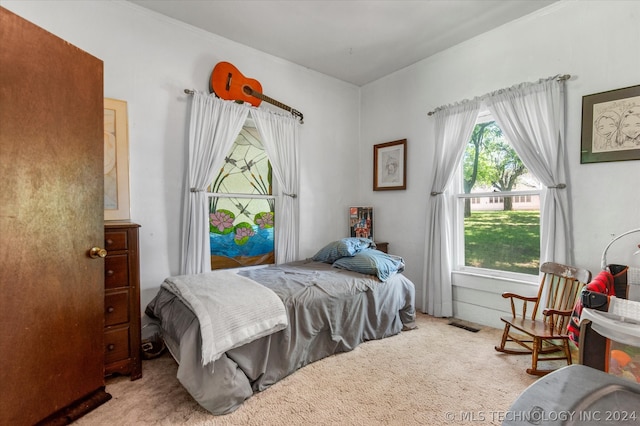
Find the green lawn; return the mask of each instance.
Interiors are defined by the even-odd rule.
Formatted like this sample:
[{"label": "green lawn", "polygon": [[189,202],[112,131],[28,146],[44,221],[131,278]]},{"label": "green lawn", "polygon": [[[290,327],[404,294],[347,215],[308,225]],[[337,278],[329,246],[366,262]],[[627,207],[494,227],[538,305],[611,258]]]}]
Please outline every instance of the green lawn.
[{"label": "green lawn", "polygon": [[538,211],[482,211],[480,212],[472,212],[471,216],[465,219],[465,265],[469,266],[532,274],[538,275],[540,252],[539,247],[540,225],[540,216]]}]

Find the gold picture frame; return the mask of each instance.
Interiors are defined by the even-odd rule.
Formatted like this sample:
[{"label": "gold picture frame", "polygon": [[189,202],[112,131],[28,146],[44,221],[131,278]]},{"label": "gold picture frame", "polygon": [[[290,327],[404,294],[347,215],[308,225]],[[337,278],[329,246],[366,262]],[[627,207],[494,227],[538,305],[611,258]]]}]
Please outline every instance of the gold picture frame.
[{"label": "gold picture frame", "polygon": [[407,140],[404,139],[375,145],[374,146],[373,183],[373,191],[390,190],[402,190],[406,189],[406,161],[407,157],[406,146]]},{"label": "gold picture frame", "polygon": [[128,138],[127,105],[126,101],[108,98],[104,98],[104,220],[130,220],[129,175],[129,149]]},{"label": "gold picture frame", "polygon": [[640,159],[640,85],[584,96],[582,100],[582,130],[581,153],[581,164],[590,163],[615,161],[634,160]]}]

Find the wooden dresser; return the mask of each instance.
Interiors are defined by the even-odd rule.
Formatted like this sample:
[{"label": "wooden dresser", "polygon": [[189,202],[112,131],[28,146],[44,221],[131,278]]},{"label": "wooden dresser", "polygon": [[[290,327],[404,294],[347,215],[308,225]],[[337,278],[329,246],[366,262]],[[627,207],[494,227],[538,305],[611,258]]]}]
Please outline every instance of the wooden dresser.
[{"label": "wooden dresser", "polygon": [[107,252],[105,260],[105,317],[104,340],[105,375],[120,374],[129,374],[132,381],[142,377],[141,353],[140,277],[139,272],[139,224],[128,222],[113,221],[105,223],[105,248]]}]

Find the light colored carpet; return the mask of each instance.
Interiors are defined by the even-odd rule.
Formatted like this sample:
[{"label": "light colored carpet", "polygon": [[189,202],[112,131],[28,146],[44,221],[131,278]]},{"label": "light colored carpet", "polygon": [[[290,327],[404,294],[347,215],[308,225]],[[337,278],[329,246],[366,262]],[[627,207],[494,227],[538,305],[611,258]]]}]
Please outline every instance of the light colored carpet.
[{"label": "light colored carpet", "polygon": [[306,366],[268,389],[251,397],[233,413],[223,416],[214,416],[199,406],[176,380],[177,363],[168,355],[143,362],[143,379],[131,382],[126,376],[108,379],[106,389],[114,398],[79,420],[76,425],[292,425],[410,425],[501,424],[501,417],[520,393],[537,379],[524,372],[530,363],[530,356],[517,356],[498,353],[494,350],[502,331],[484,326],[476,333],[448,325],[449,320],[418,314],[417,320],[418,328],[383,340],[366,342],[351,352],[338,354]]}]

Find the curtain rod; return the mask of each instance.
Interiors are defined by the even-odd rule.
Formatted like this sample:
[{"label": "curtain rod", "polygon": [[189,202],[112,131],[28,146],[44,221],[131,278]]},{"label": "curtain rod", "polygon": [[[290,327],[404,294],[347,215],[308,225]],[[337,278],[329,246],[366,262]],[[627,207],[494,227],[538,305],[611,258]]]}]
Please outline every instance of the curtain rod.
[{"label": "curtain rod", "polygon": [[[570,74],[567,74],[563,75],[559,75],[554,78],[559,81],[563,81],[567,80],[571,78],[571,76]],[[427,113],[428,116],[432,116],[434,113],[442,108],[444,108],[444,106],[441,106]]]},{"label": "curtain rod", "polygon": [[[258,98],[266,101],[271,104],[283,109],[289,112],[294,116],[299,119],[300,123],[304,124],[303,118],[303,114],[297,110],[294,109],[271,98],[258,93]],[[197,92],[192,89],[184,89],[184,93],[187,94],[192,95]],[[239,103],[243,103],[243,101],[235,101]]]}]

